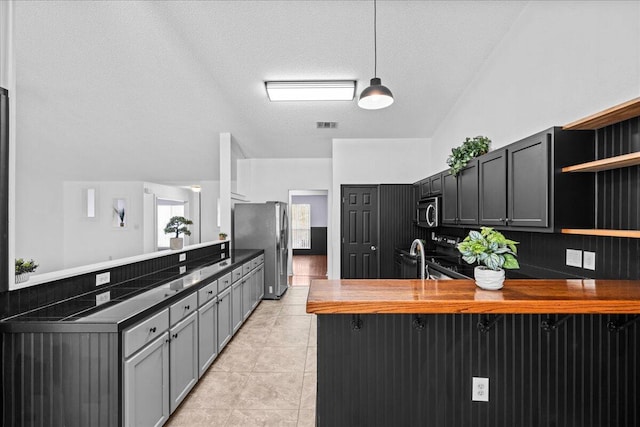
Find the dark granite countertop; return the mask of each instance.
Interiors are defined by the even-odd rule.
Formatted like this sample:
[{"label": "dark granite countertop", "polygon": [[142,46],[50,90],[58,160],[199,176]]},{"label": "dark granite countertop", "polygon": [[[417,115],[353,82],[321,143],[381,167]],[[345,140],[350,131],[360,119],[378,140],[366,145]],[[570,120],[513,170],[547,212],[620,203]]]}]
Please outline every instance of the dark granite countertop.
[{"label": "dark granite countertop", "polygon": [[[177,274],[173,271],[161,271],[114,285],[98,288],[94,291],[7,318],[0,321],[0,332],[54,331],[53,330],[76,332],[82,331],[109,332],[119,331],[135,323],[150,314],[196,291],[263,252],[262,250],[233,250],[229,259],[215,263],[205,264],[192,268],[182,275]],[[110,301],[101,304],[97,304],[96,295],[110,291]]]}]

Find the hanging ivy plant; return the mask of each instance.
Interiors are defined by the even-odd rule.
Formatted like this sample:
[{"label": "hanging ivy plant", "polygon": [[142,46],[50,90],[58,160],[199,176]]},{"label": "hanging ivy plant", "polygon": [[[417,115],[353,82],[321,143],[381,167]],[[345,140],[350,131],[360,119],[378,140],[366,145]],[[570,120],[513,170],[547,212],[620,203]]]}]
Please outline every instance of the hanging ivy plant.
[{"label": "hanging ivy plant", "polygon": [[466,166],[471,159],[487,153],[491,142],[489,138],[482,136],[477,136],[473,138],[467,137],[462,145],[452,149],[452,153],[447,160],[447,164],[450,166],[451,174],[455,176]]}]

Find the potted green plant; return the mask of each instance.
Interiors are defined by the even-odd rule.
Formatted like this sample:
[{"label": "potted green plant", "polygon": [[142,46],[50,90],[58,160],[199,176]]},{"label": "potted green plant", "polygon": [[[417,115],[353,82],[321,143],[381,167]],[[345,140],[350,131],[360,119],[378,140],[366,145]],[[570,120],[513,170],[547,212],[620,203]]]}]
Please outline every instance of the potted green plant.
[{"label": "potted green plant", "polygon": [[219,235],[219,240],[226,240],[228,236],[227,233],[223,232],[220,232]]},{"label": "potted green plant", "polygon": [[489,227],[482,227],[480,231],[471,230],[468,235],[457,247],[462,255],[463,260],[470,264],[477,262],[479,264],[474,270],[474,274],[477,286],[484,289],[493,290],[502,289],[505,276],[504,269],[516,269],[520,267],[516,258],[517,254],[517,250],[516,246],[518,242],[508,239],[501,233]]},{"label": "potted green plant", "polygon": [[170,239],[170,248],[173,250],[179,250],[183,248],[183,238],[179,236],[182,234],[189,236],[191,233],[186,226],[194,223],[190,220],[182,216],[175,216],[171,217],[164,230],[165,234],[171,234],[175,233],[175,237]]},{"label": "potted green plant", "polygon": [[486,154],[489,150],[491,140],[484,136],[477,136],[473,138],[466,138],[462,145],[452,149],[452,154],[447,159],[447,163],[450,167],[451,174],[455,176],[467,165],[470,160],[481,155]]},{"label": "potted green plant", "polygon": [[38,266],[33,259],[26,261],[22,258],[16,258],[15,261],[15,283],[21,283],[27,281],[32,273],[36,270]]}]

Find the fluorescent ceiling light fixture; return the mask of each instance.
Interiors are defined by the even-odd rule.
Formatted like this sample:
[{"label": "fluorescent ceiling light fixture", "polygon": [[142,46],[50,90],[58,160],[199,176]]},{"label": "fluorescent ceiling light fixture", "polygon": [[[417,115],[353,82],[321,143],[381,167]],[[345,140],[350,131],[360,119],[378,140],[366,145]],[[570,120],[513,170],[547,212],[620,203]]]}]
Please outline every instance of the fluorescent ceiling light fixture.
[{"label": "fluorescent ceiling light fixture", "polygon": [[270,101],[350,101],[354,99],[355,95],[355,81],[349,80],[337,80],[333,81],[267,81],[265,84],[267,93]]}]

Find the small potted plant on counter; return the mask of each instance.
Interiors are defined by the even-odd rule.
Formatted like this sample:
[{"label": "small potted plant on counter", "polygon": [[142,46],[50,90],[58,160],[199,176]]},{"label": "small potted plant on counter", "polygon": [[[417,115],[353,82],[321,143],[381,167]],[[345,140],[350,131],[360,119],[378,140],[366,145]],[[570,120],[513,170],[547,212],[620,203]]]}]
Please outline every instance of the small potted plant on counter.
[{"label": "small potted plant on counter", "polygon": [[483,289],[492,290],[502,289],[505,276],[504,269],[516,269],[520,267],[516,258],[517,254],[516,242],[507,238],[501,233],[489,227],[482,227],[480,232],[471,229],[468,235],[457,247],[462,255],[463,260],[470,264],[478,262],[479,266],[475,267],[474,274],[477,286]]},{"label": "small potted plant on counter", "polygon": [[26,261],[22,258],[17,258],[19,259],[15,259],[15,283],[21,283],[27,281],[32,273],[36,270],[38,266],[33,259]]},{"label": "small potted plant on counter", "polygon": [[226,240],[228,236],[227,233],[223,232],[220,232],[219,235],[219,240]]},{"label": "small potted plant on counter", "polygon": [[473,138],[467,137],[461,146],[452,149],[452,154],[447,159],[447,163],[450,167],[451,174],[455,176],[463,169],[464,169],[470,160],[481,155],[486,154],[489,150],[491,140],[484,136],[477,136]]},{"label": "small potted plant on counter", "polygon": [[175,233],[175,237],[170,239],[170,249],[174,250],[178,250],[182,249],[184,244],[183,239],[179,234],[183,234],[188,236],[192,233],[188,230],[187,225],[193,224],[193,221],[181,216],[175,216],[170,218],[170,219],[164,230],[165,234],[170,234]]}]

